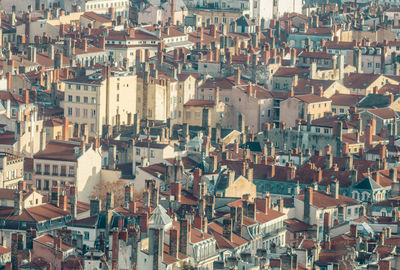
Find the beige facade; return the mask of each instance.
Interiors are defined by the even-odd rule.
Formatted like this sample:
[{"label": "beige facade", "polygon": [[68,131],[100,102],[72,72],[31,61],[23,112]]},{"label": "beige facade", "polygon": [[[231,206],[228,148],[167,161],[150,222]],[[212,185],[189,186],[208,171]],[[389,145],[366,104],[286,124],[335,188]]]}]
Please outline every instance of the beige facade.
[{"label": "beige facade", "polygon": [[331,112],[331,100],[313,95],[309,95],[304,95],[291,97],[285,100],[280,103],[280,110],[281,112],[280,117],[280,121],[285,123],[288,127],[295,127],[297,119],[306,119],[310,114],[311,120],[316,119],[323,117],[325,113]]},{"label": "beige facade", "polygon": [[208,126],[215,127],[218,122],[222,127],[226,127],[232,123],[230,118],[230,114],[228,106],[222,102],[215,103],[214,101],[202,100],[191,100],[184,105],[184,118],[183,122],[193,126],[202,126],[206,123]]},{"label": "beige facade", "polygon": [[87,149],[82,149],[80,142],[64,141],[50,141],[46,148],[35,155],[33,164],[34,168],[34,175],[33,180],[38,191],[49,192],[53,186],[75,185],[78,189],[79,201],[88,201],[93,187],[101,181],[101,155],[100,150],[92,145]]},{"label": "beige facade", "polygon": [[72,123],[87,127],[89,136],[97,137],[102,135],[103,125],[109,125],[128,124],[133,119],[133,115],[136,111],[136,75],[126,72],[111,72],[110,76],[104,76],[98,73],[83,77],[65,81],[65,99],[63,104],[64,110],[64,115],[68,117]]},{"label": "beige facade", "polygon": [[0,153],[0,173],[2,185],[1,183],[1,188],[16,189],[18,186],[18,182],[24,180],[24,158],[22,157],[6,153]]}]

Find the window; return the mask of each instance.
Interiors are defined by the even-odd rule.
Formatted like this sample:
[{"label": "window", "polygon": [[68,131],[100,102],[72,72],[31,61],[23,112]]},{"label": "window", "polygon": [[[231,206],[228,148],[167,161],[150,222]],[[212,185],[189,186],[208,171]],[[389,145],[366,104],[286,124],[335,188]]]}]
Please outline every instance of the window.
[{"label": "window", "polygon": [[93,118],[95,118],[96,114],[96,110],[92,109],[91,112],[92,119]]},{"label": "window", "polygon": [[66,176],[66,166],[61,166],[61,176]]},{"label": "window", "polygon": [[92,91],[95,92],[96,91],[96,87],[94,86],[92,86]]},{"label": "window", "polygon": [[68,107],[67,111],[69,112],[67,114],[70,116],[72,116],[72,108],[70,107]]},{"label": "window", "polygon": [[88,86],[84,86],[84,90],[87,91],[88,91]]},{"label": "window", "polygon": [[73,95],[68,95],[68,101],[71,102],[72,102],[73,97],[71,96]]},{"label": "window", "polygon": [[154,152],[154,150],[151,150],[150,152],[151,158],[154,158],[155,157]]},{"label": "window", "polygon": [[317,128],[315,129],[317,133],[320,133],[320,128]]},{"label": "window", "polygon": [[83,109],[83,116],[84,118],[88,118],[88,109]]},{"label": "window", "polygon": [[53,175],[58,175],[58,166],[57,165],[53,165]]},{"label": "window", "polygon": [[119,102],[119,94],[117,94],[116,97],[116,101]]},{"label": "window", "polygon": [[36,174],[41,174],[42,172],[41,168],[41,164],[37,164],[36,167]]},{"label": "window", "polygon": [[139,156],[140,154],[140,148],[136,148],[136,155]]},{"label": "window", "polygon": [[342,107],[340,110],[340,113],[344,113],[344,109]]},{"label": "window", "polygon": [[75,113],[76,117],[80,117],[80,108],[76,108],[75,111]]},{"label": "window", "polygon": [[49,175],[50,173],[50,165],[45,165],[44,168],[44,173],[45,175]]},{"label": "window", "polygon": [[41,181],[42,180],[38,179],[36,181],[36,188],[40,190],[42,189],[41,185]]},{"label": "window", "polygon": [[88,97],[84,97],[84,103],[88,103]]},{"label": "window", "polygon": [[350,207],[347,211],[347,214],[350,215],[351,215],[351,209]]},{"label": "window", "polygon": [[376,68],[380,68],[380,63],[376,63]]},{"label": "window", "polygon": [[372,63],[370,62],[367,64],[368,68],[371,68],[372,67]]},{"label": "window", "polygon": [[69,175],[67,176],[74,177],[75,176],[75,172],[74,167],[69,167]]},{"label": "window", "polygon": [[77,85],[76,88],[78,90],[82,89],[81,88],[80,85]]},{"label": "window", "polygon": [[329,129],[325,128],[324,131],[325,134],[328,134],[329,133]]},{"label": "window", "polygon": [[76,102],[79,103],[80,101],[80,96],[76,96]]},{"label": "window", "polygon": [[200,120],[200,112],[195,112],[195,120]]},{"label": "window", "polygon": [[229,97],[225,97],[225,102],[229,102]]},{"label": "window", "polygon": [[186,114],[186,119],[189,120],[190,120],[191,116],[191,112],[189,111],[187,111]]},{"label": "window", "polygon": [[91,99],[91,103],[94,104],[96,103],[96,98],[92,97]]},{"label": "window", "polygon": [[44,180],[44,185],[43,189],[45,190],[49,190],[49,180]]},{"label": "window", "polygon": [[90,236],[89,232],[84,232],[84,240],[89,240],[89,236]]}]

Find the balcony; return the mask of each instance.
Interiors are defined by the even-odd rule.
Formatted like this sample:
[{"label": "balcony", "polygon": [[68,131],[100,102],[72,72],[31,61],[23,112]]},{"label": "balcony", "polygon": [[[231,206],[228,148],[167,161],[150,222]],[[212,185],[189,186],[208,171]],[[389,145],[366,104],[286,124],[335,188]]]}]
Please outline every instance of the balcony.
[{"label": "balcony", "polygon": [[46,170],[43,175],[50,175],[50,172],[46,172]]}]

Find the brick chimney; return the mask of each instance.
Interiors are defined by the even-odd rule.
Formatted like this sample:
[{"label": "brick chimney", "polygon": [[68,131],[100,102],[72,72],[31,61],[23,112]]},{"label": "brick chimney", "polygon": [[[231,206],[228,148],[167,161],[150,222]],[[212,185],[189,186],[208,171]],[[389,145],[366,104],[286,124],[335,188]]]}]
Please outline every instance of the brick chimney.
[{"label": "brick chimney", "polygon": [[124,192],[124,196],[125,206],[128,206],[131,201],[133,201],[134,187],[133,185],[129,185],[129,184],[125,186]]},{"label": "brick chimney", "polygon": [[368,124],[365,131],[364,137],[365,141],[364,139],[365,147],[366,149],[370,149],[372,145],[372,126],[369,124]]},{"label": "brick chimney", "polygon": [[310,187],[309,187],[305,189],[304,202],[304,216],[303,218],[305,223],[310,224],[311,204],[312,206],[313,202],[313,189]]},{"label": "brick chimney", "polygon": [[171,183],[171,195],[173,195],[174,196],[176,201],[180,202],[181,200],[181,190],[182,188],[180,183]]},{"label": "brick chimney", "polygon": [[230,241],[232,241],[232,220],[230,219],[224,219],[223,222],[223,232],[222,236]]},{"label": "brick chimney", "polygon": [[112,261],[113,267],[116,262],[118,265],[119,253],[119,232],[116,230],[115,229],[112,233]]},{"label": "brick chimney", "polygon": [[18,190],[21,191],[25,191],[26,189],[26,182],[22,180],[18,182]]},{"label": "brick chimney", "polygon": [[176,229],[171,229],[170,232],[170,256],[175,257],[173,258],[178,258],[179,244],[179,231]]},{"label": "brick chimney", "polygon": [[22,214],[23,206],[23,195],[22,191],[16,191],[14,197],[14,215],[17,216],[21,215]]},{"label": "brick chimney", "polygon": [[106,43],[105,36],[101,36],[99,39],[99,48],[105,50],[105,45]]},{"label": "brick chimney", "polygon": [[82,50],[86,52],[87,52],[88,46],[88,40],[87,39],[83,39],[82,42]]},{"label": "brick chimney", "polygon": [[57,207],[59,207],[59,199],[60,191],[60,187],[56,186],[53,186],[51,189],[51,203]]},{"label": "brick chimney", "polygon": [[188,220],[186,219],[182,219],[180,222],[180,226],[179,245],[179,252],[188,255],[188,251],[190,239],[190,236],[191,226]]},{"label": "brick chimney", "polygon": [[357,238],[358,236],[358,228],[357,224],[351,224],[350,227],[350,236],[354,238]]},{"label": "brick chimney", "polygon": [[67,209],[67,198],[65,194],[63,192],[61,195],[60,193],[59,200],[59,207],[64,211],[68,210]]},{"label": "brick chimney", "polygon": [[66,141],[70,140],[69,139],[69,118],[67,117],[65,117],[63,121],[64,123],[62,131],[62,139]]},{"label": "brick chimney", "polygon": [[255,200],[256,208],[260,211],[266,214],[267,214],[268,210],[268,198],[256,198]]},{"label": "brick chimney", "polygon": [[29,104],[30,103],[29,100],[30,102],[29,95],[29,90],[24,90],[24,100],[25,104]]},{"label": "brick chimney", "polygon": [[146,212],[142,214],[140,218],[141,224],[141,232],[143,233],[147,233],[148,231],[148,213]]}]

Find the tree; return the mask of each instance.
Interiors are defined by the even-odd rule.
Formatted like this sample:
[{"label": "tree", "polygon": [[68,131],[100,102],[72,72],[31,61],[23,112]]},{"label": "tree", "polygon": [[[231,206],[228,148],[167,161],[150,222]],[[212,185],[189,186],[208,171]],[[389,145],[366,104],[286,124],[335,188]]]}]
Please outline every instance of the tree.
[{"label": "tree", "polygon": [[[117,207],[123,205],[124,203],[125,198],[124,193],[125,186],[127,182],[121,179],[117,181],[116,182],[102,181],[95,186],[89,198],[92,199],[98,198],[102,201],[101,205],[103,210],[105,208],[106,198],[107,191],[108,192],[112,192],[114,195],[114,207]],[[134,199],[138,200],[141,196],[138,192],[134,192]]]}]

